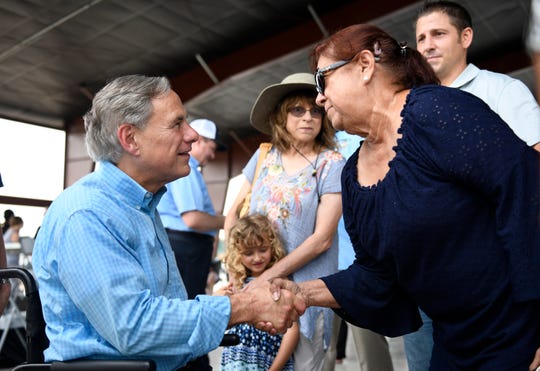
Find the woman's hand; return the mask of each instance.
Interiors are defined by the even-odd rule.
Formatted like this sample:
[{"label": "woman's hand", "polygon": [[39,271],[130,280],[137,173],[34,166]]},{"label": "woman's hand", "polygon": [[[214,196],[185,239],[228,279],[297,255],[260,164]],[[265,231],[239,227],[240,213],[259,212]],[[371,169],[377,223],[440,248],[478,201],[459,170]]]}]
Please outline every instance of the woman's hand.
[{"label": "woman's hand", "polygon": [[279,300],[281,294],[281,290],[284,289],[292,292],[296,296],[303,301],[306,305],[306,307],[309,307],[308,297],[303,293],[300,286],[296,283],[290,280],[282,278],[276,278],[269,279],[270,285],[270,289],[272,296],[274,300]]},{"label": "woman's hand", "polygon": [[532,371],[539,371],[540,369],[540,348],[538,348],[535,354],[535,356],[532,362],[529,367],[529,370]]}]

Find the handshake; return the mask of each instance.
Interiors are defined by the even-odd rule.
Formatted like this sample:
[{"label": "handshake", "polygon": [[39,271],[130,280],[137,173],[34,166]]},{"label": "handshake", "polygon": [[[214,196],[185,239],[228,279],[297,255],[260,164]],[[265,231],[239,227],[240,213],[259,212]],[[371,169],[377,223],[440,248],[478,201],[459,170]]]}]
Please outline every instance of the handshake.
[{"label": "handshake", "polygon": [[240,323],[248,323],[260,330],[265,331],[273,335],[277,333],[285,333],[298,319],[305,311],[309,304],[299,285],[289,280],[278,278],[274,278],[268,281],[259,282],[255,285],[249,285],[243,290],[229,297],[232,305],[231,316],[229,323],[229,327]]}]

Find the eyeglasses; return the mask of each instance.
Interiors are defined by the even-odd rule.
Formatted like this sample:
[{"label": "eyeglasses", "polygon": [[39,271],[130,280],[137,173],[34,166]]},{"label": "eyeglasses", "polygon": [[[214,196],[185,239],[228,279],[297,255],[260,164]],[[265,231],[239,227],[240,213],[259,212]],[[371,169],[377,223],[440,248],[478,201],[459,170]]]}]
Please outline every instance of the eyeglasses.
[{"label": "eyeglasses", "polygon": [[299,118],[304,116],[307,111],[309,111],[312,117],[315,118],[322,118],[325,112],[323,108],[314,107],[314,108],[308,110],[301,106],[295,106],[288,109],[287,112],[290,113],[294,116]]},{"label": "eyeglasses", "polygon": [[353,59],[348,59],[350,60],[346,60],[338,61],[332,64],[317,70],[315,74],[316,89],[319,94],[324,94],[325,86],[325,75],[326,73],[337,69],[349,63]]}]

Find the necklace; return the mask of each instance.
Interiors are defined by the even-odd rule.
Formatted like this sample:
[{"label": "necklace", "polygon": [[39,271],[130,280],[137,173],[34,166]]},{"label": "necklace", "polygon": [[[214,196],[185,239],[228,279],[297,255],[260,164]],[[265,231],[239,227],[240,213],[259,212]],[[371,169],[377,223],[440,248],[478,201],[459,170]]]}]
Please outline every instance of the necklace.
[{"label": "necklace", "polygon": [[315,163],[311,162],[296,146],[292,145],[293,149],[310,164],[313,169],[312,172],[312,176],[316,176],[317,172],[317,165],[321,146],[319,145],[317,152],[317,157],[316,155]]}]

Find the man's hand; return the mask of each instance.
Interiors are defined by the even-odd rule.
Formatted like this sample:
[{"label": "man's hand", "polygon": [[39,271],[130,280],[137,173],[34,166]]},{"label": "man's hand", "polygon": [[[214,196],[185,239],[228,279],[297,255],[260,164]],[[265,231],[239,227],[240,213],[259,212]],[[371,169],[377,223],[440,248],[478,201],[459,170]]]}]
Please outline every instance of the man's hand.
[{"label": "man's hand", "polygon": [[272,295],[270,291],[270,283],[266,282],[246,292],[240,292],[230,297],[232,309],[229,325],[245,322],[249,323],[259,329],[273,334],[280,333],[285,333],[290,326],[305,312],[306,306],[302,299],[286,289],[280,290],[280,297],[276,299]]}]

